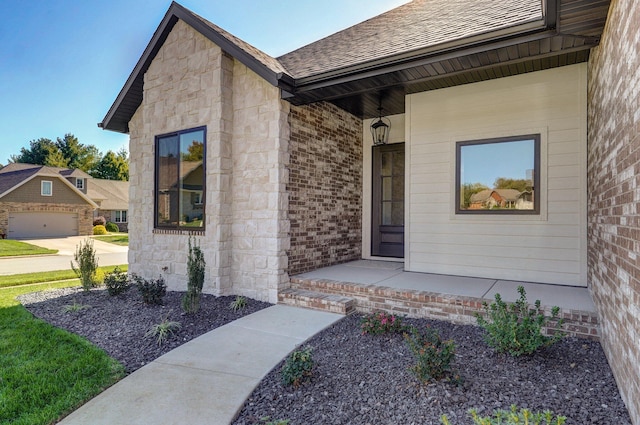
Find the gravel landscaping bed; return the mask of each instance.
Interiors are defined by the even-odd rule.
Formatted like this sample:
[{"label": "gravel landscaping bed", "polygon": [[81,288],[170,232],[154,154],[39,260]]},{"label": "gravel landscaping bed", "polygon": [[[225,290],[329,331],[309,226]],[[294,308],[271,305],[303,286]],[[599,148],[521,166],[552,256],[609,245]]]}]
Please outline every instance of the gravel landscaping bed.
[{"label": "gravel landscaping bed", "polygon": [[482,329],[474,326],[454,325],[446,322],[407,319],[406,323],[421,327],[428,324],[439,330],[443,339],[454,339],[456,346],[454,368],[464,381],[459,385],[441,382],[421,386],[408,369],[415,362],[400,334],[362,335],[360,329],[360,315],[352,315],[312,338],[303,347],[311,347],[315,366],[312,380],[296,389],[280,384],[282,363],[274,368],[251,395],[235,421],[234,425],[263,424],[268,420],[290,420],[289,425],[320,424],[439,424],[441,414],[447,414],[452,424],[472,424],[466,413],[471,407],[488,416],[495,408],[508,409],[512,403],[538,411],[549,409],[568,417],[567,424],[580,425],[630,425],[631,421],[619,394],[603,352],[598,342],[574,338],[568,338],[529,357],[514,358],[510,356],[497,354],[484,343]]},{"label": "gravel landscaping bed", "polygon": [[[567,425],[630,425],[631,421],[621,399],[599,342],[570,337],[529,357],[514,358],[496,353],[484,343],[482,328],[421,319],[406,319],[405,323],[421,328],[428,325],[438,329],[443,339],[454,339],[456,346],[454,370],[461,378],[461,384],[441,382],[421,386],[408,369],[415,363],[400,334],[362,335],[360,327],[361,315],[351,315],[320,333],[303,345],[312,349],[315,367],[312,380],[295,389],[281,385],[281,362],[268,374],[251,395],[235,420],[234,425],[264,424],[269,420],[290,420],[289,425],[326,424],[440,424],[440,415],[447,414],[453,425],[472,424],[466,412],[473,407],[485,416],[498,408],[507,409],[512,403],[538,411],[549,409],[568,417]],[[247,298],[247,307],[235,313],[228,305],[236,298],[203,295],[201,311],[194,315],[185,315],[181,308],[182,292],[168,292],[163,306],[144,305],[135,287],[119,297],[110,297],[105,290],[95,290],[85,293],[76,287],[24,295],[18,298],[34,315],[54,325],[84,336],[118,360],[131,372],[187,341],[238,318],[270,305]],[[166,318],[181,323],[182,328],[159,347],[154,338],[144,338],[148,328]],[[75,304],[91,306],[80,311],[64,313],[63,308]]]},{"label": "gravel landscaping bed", "polygon": [[[131,373],[165,353],[211,330],[244,316],[270,306],[270,304],[249,299],[245,308],[235,311],[228,306],[235,298],[234,296],[218,297],[206,294],[202,294],[201,309],[195,314],[185,315],[181,307],[182,292],[168,291],[161,306],[144,304],[138,292],[134,287],[124,294],[113,297],[108,295],[106,289],[95,289],[85,293],[79,288],[65,288],[57,290],[38,292],[20,296],[19,300],[31,313],[53,325],[85,337],[124,365],[127,372]],[[166,318],[171,321],[180,322],[181,328],[162,345],[158,345],[155,337],[144,338],[151,325],[161,323]],[[64,312],[65,307],[74,304],[84,305],[90,307],[76,312]]]}]

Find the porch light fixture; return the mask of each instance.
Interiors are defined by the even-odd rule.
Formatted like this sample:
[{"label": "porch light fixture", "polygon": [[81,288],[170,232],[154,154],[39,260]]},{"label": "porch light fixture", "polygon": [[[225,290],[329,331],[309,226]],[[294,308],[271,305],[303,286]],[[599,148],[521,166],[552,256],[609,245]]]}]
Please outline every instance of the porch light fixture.
[{"label": "porch light fixture", "polygon": [[374,146],[383,145],[387,143],[389,137],[390,125],[390,120],[387,118],[382,116],[382,110],[381,99],[380,104],[378,108],[379,113],[379,117],[377,121],[373,121],[370,127],[371,132]]}]

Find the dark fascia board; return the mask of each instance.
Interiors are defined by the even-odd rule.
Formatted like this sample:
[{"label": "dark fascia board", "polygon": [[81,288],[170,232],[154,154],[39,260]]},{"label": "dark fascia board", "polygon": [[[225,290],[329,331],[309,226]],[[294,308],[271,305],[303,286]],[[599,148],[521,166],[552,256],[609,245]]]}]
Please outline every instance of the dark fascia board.
[{"label": "dark fascia board", "polygon": [[558,0],[540,0],[542,9],[542,19],[534,19],[509,27],[483,33],[470,37],[392,56],[302,78],[296,80],[296,92],[303,92],[359,79],[373,77],[391,72],[407,69],[441,60],[448,57],[458,57],[476,51],[519,43],[525,40],[533,40],[550,37],[557,34],[558,6]]},{"label": "dark fascia board", "polygon": [[532,40],[546,38],[556,34],[548,28],[544,19],[537,19],[515,26],[481,34],[475,36],[433,46],[415,51],[408,52],[367,62],[344,68],[337,69],[307,77],[296,79],[296,93],[320,88],[388,73],[407,69],[448,58],[463,56],[476,51],[483,51],[488,49],[520,43],[524,40]]},{"label": "dark fascia board", "polygon": [[174,1],[169,8],[119,94],[102,121],[97,125],[101,128],[124,133],[129,133],[128,122],[114,121],[114,118],[125,102],[139,106],[142,101],[144,75],[179,18],[191,26],[225,51],[270,83],[286,92],[292,92],[293,79],[286,74],[274,72],[251,55],[243,50],[216,31],[187,9]]}]

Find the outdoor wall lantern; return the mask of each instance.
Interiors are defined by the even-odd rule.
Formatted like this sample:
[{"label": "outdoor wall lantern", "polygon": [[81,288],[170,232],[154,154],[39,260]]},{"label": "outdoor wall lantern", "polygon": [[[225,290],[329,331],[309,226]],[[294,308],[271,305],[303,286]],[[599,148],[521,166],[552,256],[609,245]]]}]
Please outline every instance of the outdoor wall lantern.
[{"label": "outdoor wall lantern", "polygon": [[390,125],[390,120],[387,118],[382,116],[382,111],[381,100],[378,109],[379,113],[379,117],[377,121],[373,121],[370,127],[374,146],[383,145],[387,143],[389,137]]}]

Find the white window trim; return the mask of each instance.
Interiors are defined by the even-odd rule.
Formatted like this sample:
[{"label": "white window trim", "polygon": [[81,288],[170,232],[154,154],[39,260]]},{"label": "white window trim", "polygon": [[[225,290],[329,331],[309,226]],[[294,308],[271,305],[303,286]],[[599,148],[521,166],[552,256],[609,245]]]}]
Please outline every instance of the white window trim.
[{"label": "white window trim", "polygon": [[[46,180],[42,180],[41,183],[41,196],[52,196],[52,191],[53,193],[52,185],[53,187],[52,181]],[[49,193],[45,193],[45,183],[48,183],[49,185]]]},{"label": "white window trim", "polygon": [[84,189],[84,179],[77,178],[76,181],[76,188],[82,190]]}]

